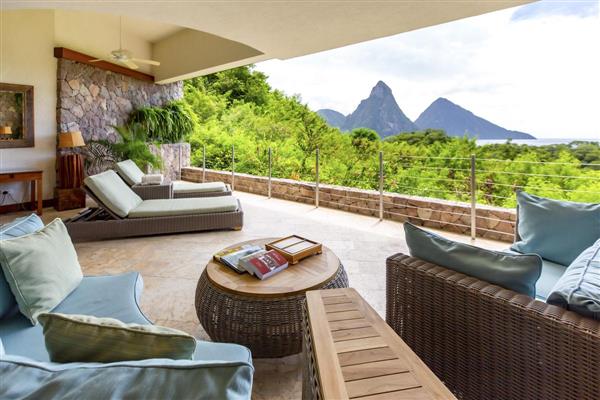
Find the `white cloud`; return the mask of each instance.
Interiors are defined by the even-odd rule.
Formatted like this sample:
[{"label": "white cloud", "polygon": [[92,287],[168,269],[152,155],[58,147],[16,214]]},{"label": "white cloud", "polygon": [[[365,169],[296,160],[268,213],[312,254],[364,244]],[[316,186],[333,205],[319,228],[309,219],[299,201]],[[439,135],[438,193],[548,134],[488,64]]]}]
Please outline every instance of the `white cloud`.
[{"label": "white cloud", "polygon": [[256,68],[268,74],[271,85],[289,94],[300,94],[312,109],[330,108],[349,114],[380,79],[390,85],[401,108],[413,121],[436,97],[445,97],[480,116],[507,128],[531,133],[539,137],[556,138],[600,138],[600,128],[596,120],[600,102],[600,19],[597,13],[583,17],[567,13],[536,13],[535,17],[514,18],[515,8],[479,16],[286,61],[273,60],[259,64]]}]

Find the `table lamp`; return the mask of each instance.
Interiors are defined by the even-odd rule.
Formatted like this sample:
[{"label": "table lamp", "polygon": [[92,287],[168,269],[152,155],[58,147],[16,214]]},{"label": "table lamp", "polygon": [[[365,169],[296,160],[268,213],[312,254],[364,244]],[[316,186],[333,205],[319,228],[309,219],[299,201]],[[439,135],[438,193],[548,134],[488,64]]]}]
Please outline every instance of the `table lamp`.
[{"label": "table lamp", "polygon": [[71,149],[72,152],[67,154],[61,154],[58,161],[59,188],[64,189],[82,187],[84,173],[83,164],[83,159],[81,155],[73,150],[75,148],[85,146],[84,140],[80,131],[74,131],[72,132],[61,132],[58,136],[58,148],[63,149]]},{"label": "table lamp", "polygon": [[12,130],[10,126],[0,126],[0,139],[5,140],[7,140],[11,138],[12,134]]}]

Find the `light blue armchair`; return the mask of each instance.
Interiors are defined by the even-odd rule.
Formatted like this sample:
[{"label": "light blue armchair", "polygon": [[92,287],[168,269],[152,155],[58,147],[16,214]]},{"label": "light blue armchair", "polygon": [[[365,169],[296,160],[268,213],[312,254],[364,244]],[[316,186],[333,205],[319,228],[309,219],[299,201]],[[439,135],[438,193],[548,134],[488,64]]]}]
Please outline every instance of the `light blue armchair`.
[{"label": "light blue armchair", "polygon": [[[99,363],[52,363],[46,350],[41,325],[32,326],[28,319],[14,306],[8,313],[0,316],[0,398],[41,398],[48,399],[85,398],[166,398],[189,399],[250,399],[254,369],[249,349],[239,345],[198,341],[193,360],[154,359],[103,364]],[[116,318],[126,323],[151,324],[139,308],[139,300],[143,286],[142,277],[136,272],[110,276],[85,276],[79,286],[52,311],[67,314],[80,314]],[[4,309],[12,294],[0,269],[0,302]]]}]

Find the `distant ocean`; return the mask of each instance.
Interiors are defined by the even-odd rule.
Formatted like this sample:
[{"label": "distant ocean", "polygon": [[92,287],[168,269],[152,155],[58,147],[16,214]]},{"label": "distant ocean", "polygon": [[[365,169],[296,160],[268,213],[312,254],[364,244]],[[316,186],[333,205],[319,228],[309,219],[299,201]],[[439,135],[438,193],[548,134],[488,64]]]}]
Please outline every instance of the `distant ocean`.
[{"label": "distant ocean", "polygon": [[[533,146],[540,146],[556,144],[567,144],[573,141],[591,141],[600,142],[600,139],[594,140],[589,138],[581,139],[576,139],[572,138],[566,139],[563,138],[557,139],[541,138],[543,139],[533,139],[527,140],[519,139],[511,140],[511,143],[518,144],[523,144]],[[491,139],[487,140],[477,140],[477,145],[494,144],[500,144],[508,142],[506,139],[496,139],[494,140]]]}]

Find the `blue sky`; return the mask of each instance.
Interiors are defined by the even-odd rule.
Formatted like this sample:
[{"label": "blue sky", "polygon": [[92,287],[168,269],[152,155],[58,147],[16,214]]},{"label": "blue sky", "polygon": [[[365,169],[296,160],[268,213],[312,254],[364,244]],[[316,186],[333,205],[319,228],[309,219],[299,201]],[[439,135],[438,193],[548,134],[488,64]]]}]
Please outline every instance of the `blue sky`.
[{"label": "blue sky", "polygon": [[268,74],[271,85],[289,94],[299,94],[312,109],[329,108],[348,114],[365,98],[378,80],[382,80],[390,86],[401,108],[413,121],[436,97],[444,97],[505,128],[527,132],[543,138],[588,138],[600,140],[600,126],[597,122],[600,88],[600,19],[598,0],[544,1],[500,11],[289,60],[272,60],[258,64],[256,68]]}]

